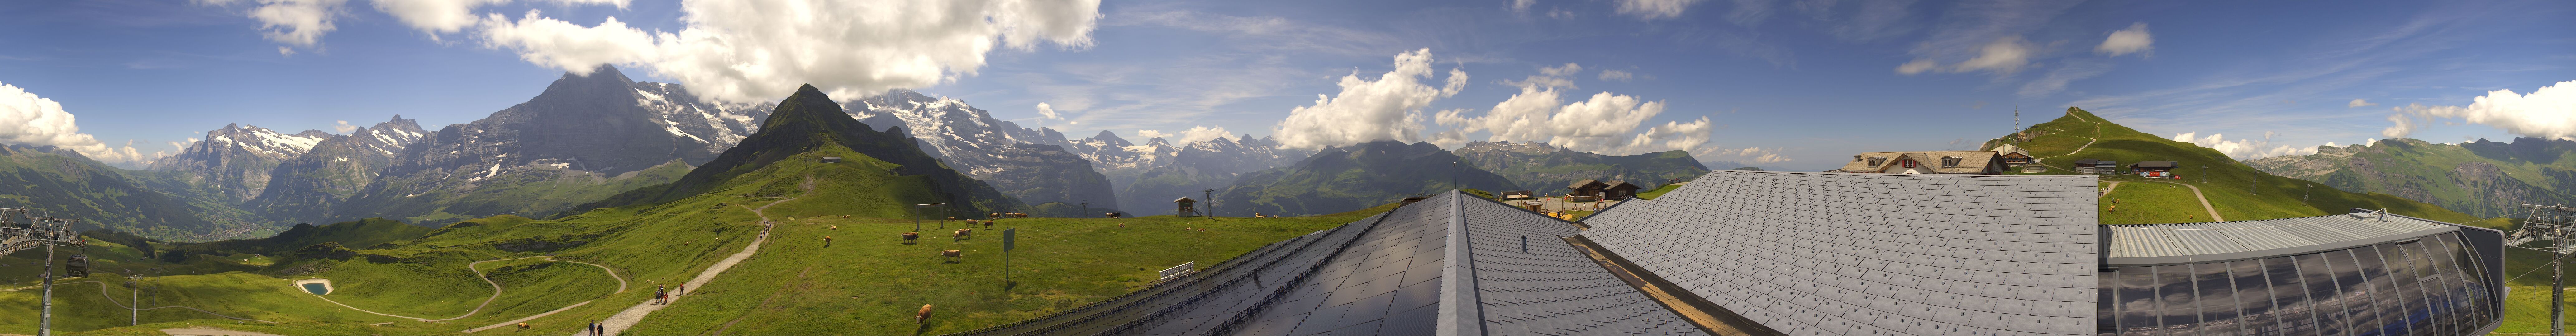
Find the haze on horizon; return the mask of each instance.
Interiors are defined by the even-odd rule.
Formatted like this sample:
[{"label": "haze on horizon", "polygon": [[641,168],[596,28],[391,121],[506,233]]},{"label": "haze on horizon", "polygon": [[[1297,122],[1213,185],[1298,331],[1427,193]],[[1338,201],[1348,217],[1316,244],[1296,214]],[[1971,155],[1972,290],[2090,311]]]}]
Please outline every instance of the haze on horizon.
[{"label": "haze on horizon", "polygon": [[1969,149],[2012,130],[2015,105],[2028,126],[2078,105],[2123,125],[2220,150],[2241,159],[2312,153],[2315,147],[2406,136],[2440,143],[2520,137],[2576,139],[2576,28],[2576,4],[2555,1],[2341,2],[2331,4],[2198,2],[1541,0],[1402,2],[967,1],[345,0],[42,0],[0,3],[0,70],[0,143],[65,146],[114,165],[137,168],[228,123],[338,133],[398,114],[434,126],[470,121],[526,100],[559,74],[614,64],[638,80],[683,84],[718,104],[775,102],[799,85],[811,83],[845,101],[897,88],[964,100],[1013,122],[1080,135],[1107,130],[1132,139],[1163,137],[1184,141],[1234,134],[1276,137],[1285,146],[1313,148],[1380,140],[1427,141],[1449,149],[1468,141],[1536,141],[1611,155],[1685,149],[1701,160],[1800,170],[1836,165],[1838,157],[1869,150]]}]

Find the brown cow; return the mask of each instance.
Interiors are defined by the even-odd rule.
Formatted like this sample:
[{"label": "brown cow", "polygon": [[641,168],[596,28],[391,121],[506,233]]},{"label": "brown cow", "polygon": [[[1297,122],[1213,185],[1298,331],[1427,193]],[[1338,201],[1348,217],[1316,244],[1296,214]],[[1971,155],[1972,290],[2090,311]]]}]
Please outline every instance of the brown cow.
[{"label": "brown cow", "polygon": [[996,221],[990,220],[986,220],[980,222],[983,226],[987,226],[988,227],[995,225]]},{"label": "brown cow", "polygon": [[1016,217],[1025,218],[1030,216],[1029,214],[1025,213],[1018,213]]},{"label": "brown cow", "polygon": [[[916,316],[916,323],[919,324],[926,323],[926,320],[931,317],[933,310],[933,305],[925,304],[919,311]],[[955,252],[955,250],[951,250],[948,252]]]},{"label": "brown cow", "polygon": [[907,232],[902,234],[902,239],[908,242],[916,241],[919,237],[919,232]]},{"label": "brown cow", "polygon": [[963,228],[955,231],[952,235],[952,240],[960,239],[966,237],[971,237],[973,228]]},{"label": "brown cow", "polygon": [[988,218],[996,218],[1000,217],[1002,213],[988,213],[987,219]]},{"label": "brown cow", "polygon": [[962,261],[962,250],[945,250],[940,252],[940,256],[945,257],[956,258],[960,261]]},{"label": "brown cow", "polygon": [[947,220],[958,220],[958,218],[951,216],[950,217],[946,217]]}]

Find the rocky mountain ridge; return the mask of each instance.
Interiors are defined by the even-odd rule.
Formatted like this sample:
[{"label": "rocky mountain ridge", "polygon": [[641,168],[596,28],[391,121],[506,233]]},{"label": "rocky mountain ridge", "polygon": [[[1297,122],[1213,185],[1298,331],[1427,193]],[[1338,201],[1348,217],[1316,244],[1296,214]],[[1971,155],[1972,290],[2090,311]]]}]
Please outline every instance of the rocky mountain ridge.
[{"label": "rocky mountain ridge", "polygon": [[2517,205],[2576,203],[2576,161],[2562,158],[2576,154],[2576,141],[2529,138],[2518,138],[2508,143],[2483,139],[2455,144],[2443,144],[2414,139],[2398,138],[2340,147],[2320,146],[2316,154],[2272,157],[2245,161],[2248,166],[2276,175],[2318,182],[2346,191],[2384,193],[2477,216],[2492,216],[2518,212]]}]

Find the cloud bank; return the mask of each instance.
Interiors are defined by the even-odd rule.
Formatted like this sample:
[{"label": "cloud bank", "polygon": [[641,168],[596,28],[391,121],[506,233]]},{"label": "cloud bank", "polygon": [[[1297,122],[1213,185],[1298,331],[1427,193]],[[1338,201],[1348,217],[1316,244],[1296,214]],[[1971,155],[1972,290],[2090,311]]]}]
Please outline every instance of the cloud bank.
[{"label": "cloud bank", "polygon": [[1433,59],[1428,47],[1394,56],[1393,69],[1372,80],[1362,79],[1356,71],[1341,78],[1337,84],[1342,90],[1336,95],[1319,95],[1313,105],[1295,107],[1273,132],[1284,148],[1316,148],[1347,145],[1382,140],[1421,141],[1421,110],[1439,99],[1453,96],[1465,86],[1469,77],[1463,70],[1450,69],[1444,86],[1434,87],[1421,81],[1433,79],[1435,72],[1431,65]]},{"label": "cloud bank", "polygon": [[76,151],[97,161],[131,167],[147,161],[157,155],[148,156],[140,153],[132,146],[110,146],[79,130],[74,115],[65,111],[60,103],[5,83],[0,83],[0,143],[39,146],[55,146]]},{"label": "cloud bank", "polygon": [[[553,18],[533,9],[513,18],[502,13],[476,13],[478,8],[512,2],[508,0],[373,0],[373,7],[436,41],[451,33],[480,39],[481,46],[512,51],[528,62],[584,75],[602,63],[638,68],[685,84],[705,99],[731,103],[756,103],[779,99],[805,83],[825,88],[830,95],[854,99],[891,89],[925,87],[973,75],[986,63],[986,55],[997,48],[1029,50],[1046,43],[1073,49],[1088,48],[1099,14],[1100,0],[968,0],[940,1],[866,0],[790,0],[768,1],[684,0],[678,31],[644,31],[611,17],[589,26]],[[196,0],[213,6],[255,1],[247,15],[259,21],[270,39],[292,46],[311,48],[318,44],[348,0]],[[630,0],[541,0],[562,5],[612,5],[623,9]]]},{"label": "cloud bank", "polygon": [[969,1],[819,0],[757,1],[693,0],[682,3],[684,28],[676,32],[644,32],[610,18],[598,25],[585,27],[530,11],[515,21],[494,13],[483,17],[485,46],[514,50],[530,62],[579,73],[601,63],[639,66],[688,85],[693,92],[724,102],[751,103],[777,99],[805,83],[828,89],[827,94],[854,99],[891,89],[930,86],[973,74],[986,63],[986,54],[1000,46],[1027,51],[1045,42],[1076,49],[1090,46],[1100,1],[998,0]]},{"label": "cloud bank", "polygon": [[2430,106],[2419,104],[2391,108],[2395,112],[2389,118],[2395,125],[2382,131],[2382,135],[2392,138],[2407,136],[2434,119],[2458,119],[2469,123],[2486,125],[2522,136],[2564,140],[2576,140],[2576,81],[2563,81],[2553,85],[2545,86],[2526,94],[2518,94],[2510,90],[2496,90],[2475,98],[2468,106]]},{"label": "cloud bank", "polygon": [[1163,138],[1176,146],[1202,141],[1228,137],[1232,134],[1221,127],[1196,126],[1192,128],[1176,132],[1164,132],[1157,130],[1138,130],[1136,134],[1148,138]]},{"label": "cloud bank", "polygon": [[[1617,0],[1614,8],[1618,14],[1634,16],[1644,20],[1653,20],[1677,18],[1691,5],[1702,0]],[[1516,3],[1515,8],[1525,9],[1527,6]]]},{"label": "cloud bank", "polygon": [[1436,114],[1435,121],[1452,129],[1433,135],[1433,141],[1447,148],[1457,148],[1467,141],[1470,133],[1487,132],[1486,141],[1515,141],[1544,142],[1565,149],[1611,155],[1626,155],[1684,149],[1703,159],[1715,156],[1738,156],[1757,163],[1773,163],[1787,160],[1757,148],[1727,150],[1709,145],[1714,123],[1706,116],[1687,121],[1668,121],[1659,125],[1646,122],[1668,109],[1664,102],[1602,91],[1568,104],[1562,90],[1572,88],[1571,82],[1564,78],[1579,75],[1580,66],[1570,63],[1562,66],[1538,68],[1539,74],[1515,83],[1522,91],[1489,108],[1484,115],[1469,117],[1464,109],[1443,110]]},{"label": "cloud bank", "polygon": [[2171,139],[2175,141],[2185,142],[2213,149],[2238,160],[2247,160],[2288,155],[2309,155],[2317,152],[2315,147],[2294,147],[2287,145],[2274,145],[2269,142],[2276,134],[2267,131],[2262,139],[2250,139],[2228,140],[2221,134],[2214,133],[2205,137],[2196,136],[2196,132],[2175,134]]}]

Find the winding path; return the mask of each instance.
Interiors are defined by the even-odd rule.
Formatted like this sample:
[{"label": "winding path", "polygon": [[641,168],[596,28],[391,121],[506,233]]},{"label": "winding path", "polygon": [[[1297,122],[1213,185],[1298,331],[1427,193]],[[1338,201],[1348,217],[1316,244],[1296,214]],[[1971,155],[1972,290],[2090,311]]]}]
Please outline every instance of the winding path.
[{"label": "winding path", "polygon": [[[596,300],[588,300],[553,310],[517,319],[465,330],[466,333],[470,333],[509,326],[558,313],[589,304]],[[609,274],[612,278],[617,280],[620,286],[618,290],[611,295],[627,290],[628,282],[616,274],[613,269],[600,265],[583,262],[555,260],[552,256],[545,256],[546,261],[577,263],[601,268]]]},{"label": "winding path", "polygon": [[[764,243],[775,226],[775,222],[768,219],[763,212],[768,207],[794,200],[794,198],[783,198],[758,208],[750,208],[765,226],[755,239],[741,251],[715,263],[684,284],[683,290],[702,287],[724,271],[755,254],[760,246]],[[656,304],[648,299],[599,322],[605,326],[605,335],[616,335],[640,322],[646,315],[669,306],[666,304]],[[686,291],[678,293],[672,293],[670,301],[675,302]],[[596,336],[585,331],[574,335]]]},{"label": "winding path", "polygon": [[[2168,183],[2186,186],[2192,190],[2194,194],[2213,221],[2225,221],[2224,217],[2219,214],[2197,186],[2185,183],[2149,180],[2139,182],[2151,182]],[[2098,141],[2098,138],[2084,137],[2091,140],[2078,148],[2068,153],[2054,156],[2045,157],[2040,159],[2059,157],[2079,153]],[[2088,120],[2080,116],[2071,114],[2068,116],[2096,125],[2095,135],[2100,136],[2102,122]],[[2121,183],[2126,181],[2112,181],[2110,186],[2101,192],[2106,196]],[[2044,162],[2042,166],[2048,166]],[[2074,171],[2070,167],[2068,171]]]},{"label": "winding path", "polygon": [[[154,310],[168,308],[181,308],[198,311],[204,313],[215,316],[238,320],[251,321],[275,324],[280,322],[260,320],[229,316],[197,308],[184,306],[171,305],[167,306],[148,308],[143,308],[138,310]],[[96,283],[101,285],[101,292],[103,297],[113,304],[115,304],[119,307],[133,309],[133,306],[117,302],[108,291],[108,286],[106,283],[94,280],[89,280],[85,281],[64,283],[58,283],[54,286],[60,286],[84,283]],[[10,289],[4,291],[16,291],[39,288],[42,286],[33,286],[24,288]]]}]

